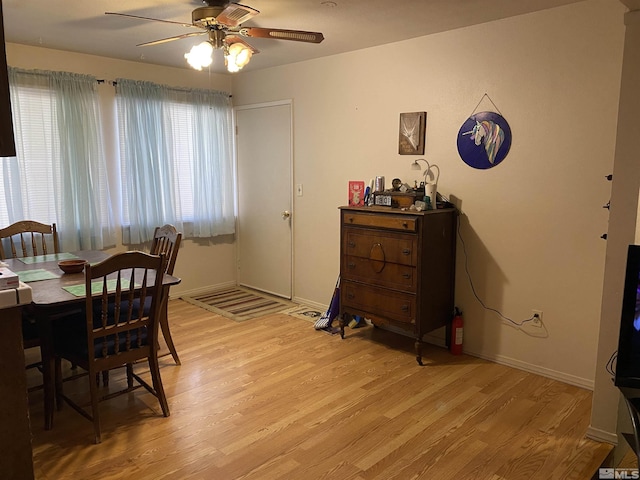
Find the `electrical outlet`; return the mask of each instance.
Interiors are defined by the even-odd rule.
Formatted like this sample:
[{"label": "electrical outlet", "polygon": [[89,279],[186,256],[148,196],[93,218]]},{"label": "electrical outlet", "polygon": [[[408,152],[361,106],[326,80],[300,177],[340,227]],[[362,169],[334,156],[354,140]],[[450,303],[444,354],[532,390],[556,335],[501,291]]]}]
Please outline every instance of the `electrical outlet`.
[{"label": "electrical outlet", "polygon": [[531,323],[533,326],[541,328],[542,326],[543,316],[543,312],[540,310],[532,310],[532,314],[533,320],[532,319]]}]

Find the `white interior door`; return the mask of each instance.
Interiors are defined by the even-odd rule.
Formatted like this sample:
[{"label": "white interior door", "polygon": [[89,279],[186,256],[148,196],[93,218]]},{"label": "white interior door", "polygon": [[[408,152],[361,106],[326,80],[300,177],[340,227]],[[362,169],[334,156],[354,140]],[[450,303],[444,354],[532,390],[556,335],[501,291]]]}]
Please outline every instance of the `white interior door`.
[{"label": "white interior door", "polygon": [[292,207],[292,141],[291,102],[281,102],[236,108],[237,167],[238,189],[238,284],[291,299],[292,294]]}]

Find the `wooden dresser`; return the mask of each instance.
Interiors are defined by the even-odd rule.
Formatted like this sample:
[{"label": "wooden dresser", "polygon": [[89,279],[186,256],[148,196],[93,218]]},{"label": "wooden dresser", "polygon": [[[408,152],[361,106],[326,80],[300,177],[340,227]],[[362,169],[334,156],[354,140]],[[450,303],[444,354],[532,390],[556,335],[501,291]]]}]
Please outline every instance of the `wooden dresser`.
[{"label": "wooden dresser", "polygon": [[344,338],[344,328],[355,314],[371,320],[375,326],[389,325],[403,329],[415,336],[416,359],[422,366],[422,343],[425,334],[450,323],[454,308],[455,255],[457,211],[454,207],[420,212],[404,211],[387,207],[341,207],[340,325],[342,338]]}]

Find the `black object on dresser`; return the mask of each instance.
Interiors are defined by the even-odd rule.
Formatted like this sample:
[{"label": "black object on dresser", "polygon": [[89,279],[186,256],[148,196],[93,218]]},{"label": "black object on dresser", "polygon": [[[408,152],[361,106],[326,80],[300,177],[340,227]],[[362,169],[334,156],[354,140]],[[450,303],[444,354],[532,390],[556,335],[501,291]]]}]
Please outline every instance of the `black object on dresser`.
[{"label": "black object on dresser", "polygon": [[354,314],[369,318],[375,326],[390,325],[410,332],[415,338],[416,360],[422,366],[422,343],[425,334],[450,323],[454,309],[455,260],[457,211],[454,207],[419,212],[372,206],[368,207],[340,207],[341,225],[341,249],[340,328],[344,339],[344,328]]}]

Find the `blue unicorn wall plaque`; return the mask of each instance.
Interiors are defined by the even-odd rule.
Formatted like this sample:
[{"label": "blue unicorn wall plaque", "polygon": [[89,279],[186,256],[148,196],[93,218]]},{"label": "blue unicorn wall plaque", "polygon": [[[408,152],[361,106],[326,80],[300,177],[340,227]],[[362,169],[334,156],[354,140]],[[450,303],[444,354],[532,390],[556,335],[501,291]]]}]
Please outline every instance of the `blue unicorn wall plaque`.
[{"label": "blue unicorn wall plaque", "polygon": [[471,167],[479,169],[488,169],[496,166],[505,158],[510,149],[512,137],[508,122],[499,114],[494,112],[480,112],[470,116],[462,125],[457,135],[457,147],[462,160]]}]

